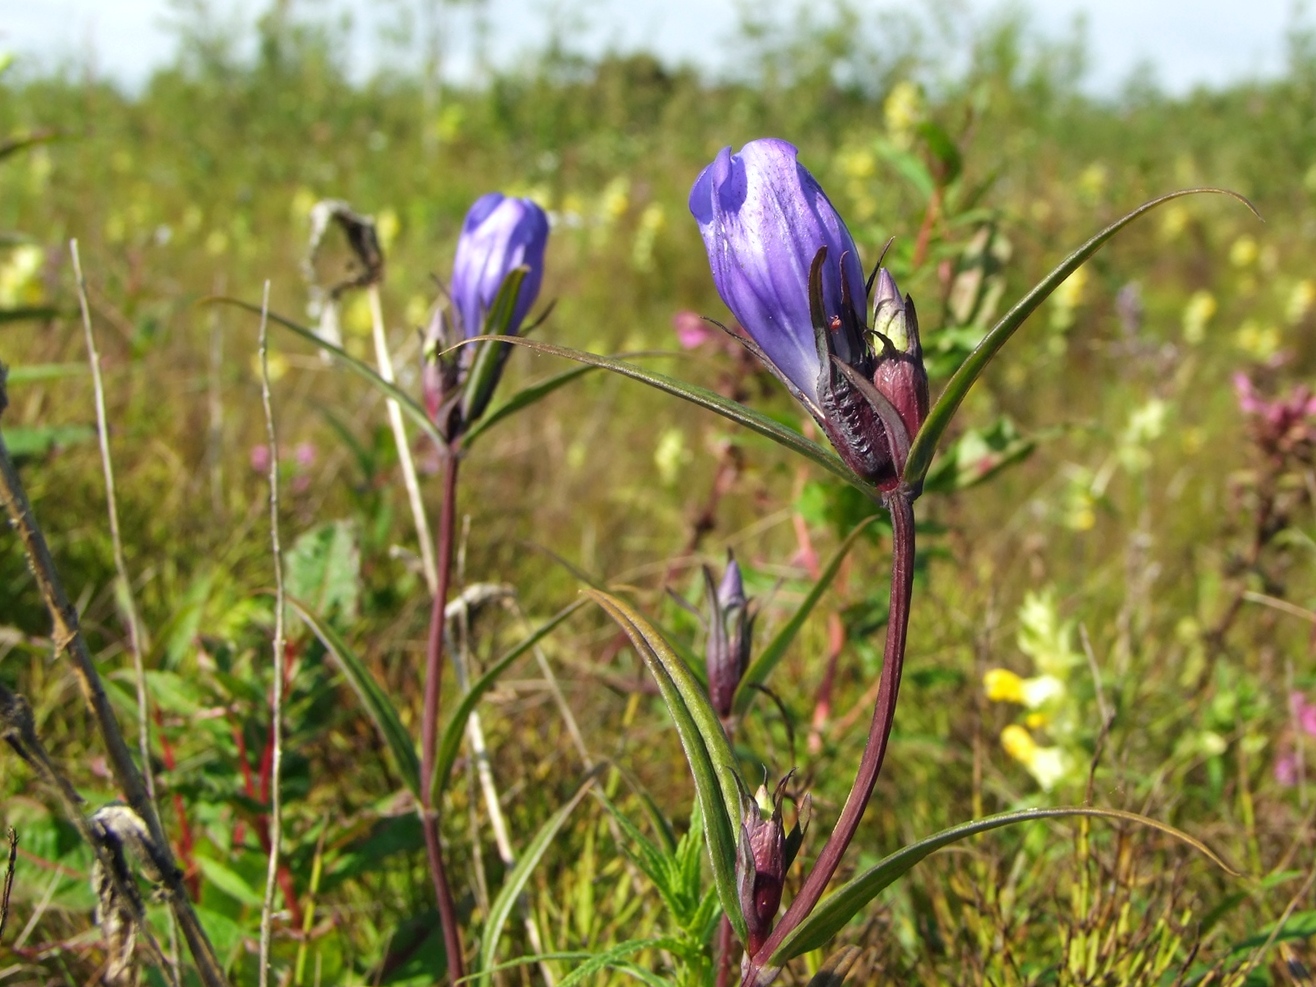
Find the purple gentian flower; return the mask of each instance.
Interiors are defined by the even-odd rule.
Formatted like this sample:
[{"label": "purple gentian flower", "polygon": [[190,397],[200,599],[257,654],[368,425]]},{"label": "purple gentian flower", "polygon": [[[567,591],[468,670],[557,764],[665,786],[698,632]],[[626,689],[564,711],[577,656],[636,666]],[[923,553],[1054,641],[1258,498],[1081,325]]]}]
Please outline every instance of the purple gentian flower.
[{"label": "purple gentian flower", "polygon": [[[449,442],[458,438],[485,410],[511,347],[499,342],[484,363],[476,360],[476,347],[463,347],[456,355],[446,352],[463,340],[491,332],[509,335],[517,334],[541,287],[549,224],[545,212],[530,199],[507,197],[495,192],[480,197],[468,211],[460,234],[450,284],[451,308],[436,311],[425,333],[422,384],[426,408]],[[525,269],[510,319],[504,325],[486,326],[486,318],[508,276],[520,267]]]},{"label": "purple gentian flower", "polygon": [[[865,318],[868,291],[853,238],[816,180],[798,161],[796,147],[776,138],[748,142],[738,155],[725,147],[695,181],[689,203],[705,242],[716,288],[751,337],[753,349],[825,431],[847,465],[863,478],[887,490],[898,484],[909,442],[927,413],[927,384],[912,301],[900,296],[889,273],[884,271],[875,300],[875,325],[870,329]],[[900,339],[887,335],[882,327],[899,329]]]},{"label": "purple gentian flower", "polygon": [[484,319],[507,275],[516,267],[525,266],[528,270],[520,289],[513,317],[506,330],[506,334],[515,334],[538,294],[542,280],[545,249],[549,232],[548,219],[543,209],[529,199],[508,197],[493,191],[477,199],[465,217],[455,256],[450,291],[462,335],[467,338],[481,334]]}]

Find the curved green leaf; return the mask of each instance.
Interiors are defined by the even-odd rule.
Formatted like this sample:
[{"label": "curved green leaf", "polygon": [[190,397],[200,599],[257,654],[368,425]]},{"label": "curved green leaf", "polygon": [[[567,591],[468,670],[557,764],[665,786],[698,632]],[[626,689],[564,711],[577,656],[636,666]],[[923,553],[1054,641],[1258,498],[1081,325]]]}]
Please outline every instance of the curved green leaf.
[{"label": "curved green leaf", "polygon": [[521,337],[507,337],[505,342],[526,347],[542,354],[561,357],[615,372],[705,408],[758,433],[803,456],[866,493],[871,494],[872,488],[849,470],[834,452],[756,411],[709,390],[654,371],[646,370],[624,361]]},{"label": "curved green leaf", "polygon": [[879,515],[873,515],[859,523],[843,541],[810,591],[791,617],[748,667],[737,689],[734,702],[736,714],[743,714],[758,691],[755,687],[762,684],[784,655],[813,609],[832,583],[844,560],[860,535]]},{"label": "curved green leaf", "polygon": [[504,926],[534,869],[570,815],[594,782],[591,776],[580,787],[570,800],[555,812],[542,826],[522,852],[516,864],[507,875],[496,899],[491,903],[484,931],[480,954],[480,983],[489,983],[498,943]]},{"label": "curved green leaf", "polygon": [[513,662],[537,644],[568,617],[583,605],[583,601],[577,601],[562,610],[499,659],[472,683],[453,712],[440,741],[433,771],[431,791],[442,794],[448,784],[469,718],[480,700]]},{"label": "curved green leaf", "polygon": [[467,430],[463,437],[463,446],[469,447],[475,439],[501,420],[516,413],[546,397],[561,387],[596,368],[589,366],[582,366],[551,377],[538,383],[527,386],[481,418]]},{"label": "curved green leaf", "polygon": [[1202,842],[1175,828],[1150,818],[1126,811],[1079,807],[1029,809],[1003,813],[953,827],[899,850],[853,878],[821,901],[811,914],[786,936],[769,961],[768,966],[778,967],[789,959],[823,946],[878,894],[933,852],[970,836],[1018,823],[1042,819],[1087,816],[1134,822],[1165,833],[1193,847],[1228,873],[1237,876],[1236,872]]},{"label": "curved green leaf", "polygon": [[1183,196],[1208,193],[1228,195],[1240,201],[1256,215],[1256,209],[1245,197],[1228,189],[1204,187],[1174,191],[1145,203],[1105,228],[1071,253],[997,322],[954,374],[932,408],[912,444],[905,468],[906,481],[916,489],[926,474],[937,444],[969,390],[1002,346],[1051,293],[1113,236],[1134,220],[1160,205]]},{"label": "curved green leaf", "polygon": [[380,687],[364,664],[335,631],[303,602],[290,597],[286,600],[322,643],[348,680],[393,757],[397,770],[410,791],[419,798],[420,763],[412,740],[386,693]]},{"label": "curved green leaf", "polygon": [[744,941],[747,934],[738,894],[735,874],[736,848],[741,816],[740,797],[741,782],[735,768],[734,757],[715,713],[688,670],[657,633],[633,608],[612,595],[592,589],[583,591],[603,608],[623,629],[654,678],[671,715],[692,772],[704,823],[705,837],[719,898],[739,938]]},{"label": "curved green leaf", "polygon": [[[424,408],[396,385],[385,380],[370,366],[354,357],[341,348],[323,339],[313,331],[274,312],[268,311],[268,320],[289,330],[326,352],[343,361],[346,366],[400,406],[401,410],[441,447],[445,446],[446,442],[437,427],[430,419]],[[226,296],[211,296],[200,301],[207,304],[224,303],[240,308],[258,316],[262,314],[262,307]]]},{"label": "curved green leaf", "polygon": [[487,314],[482,328],[484,341],[477,344],[470,362],[465,384],[462,390],[462,419],[467,422],[474,421],[481,417],[489,402],[500,378],[507,351],[505,343],[521,286],[530,269],[523,265],[512,269],[506,274]]}]

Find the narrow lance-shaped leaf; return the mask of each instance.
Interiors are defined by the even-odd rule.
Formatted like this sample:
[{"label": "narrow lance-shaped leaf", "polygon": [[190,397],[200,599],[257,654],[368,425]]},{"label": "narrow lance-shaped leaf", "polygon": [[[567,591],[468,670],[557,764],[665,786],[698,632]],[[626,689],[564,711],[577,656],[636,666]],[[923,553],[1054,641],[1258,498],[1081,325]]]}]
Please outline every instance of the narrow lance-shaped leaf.
[{"label": "narrow lance-shaped leaf", "polygon": [[916,489],[928,470],[938,442],[970,388],[1002,346],[1051,293],[1113,236],[1134,220],[1160,205],[1183,196],[1208,193],[1228,195],[1240,201],[1256,214],[1255,208],[1246,198],[1230,190],[1210,186],[1176,191],[1147,202],[1102,230],[1065,258],[1051,273],[1015,304],[989,332],[954,374],[932,408],[911,447],[904,474],[907,482]]},{"label": "narrow lance-shaped leaf", "polygon": [[458,754],[467,723],[477,704],[513,662],[540,642],[568,617],[583,605],[583,600],[571,604],[542,625],[492,665],[471,685],[452,714],[442,736],[434,766],[432,791],[441,793],[445,790]]},{"label": "narrow lance-shaped leaf", "polygon": [[523,850],[516,864],[507,875],[498,895],[490,905],[488,917],[484,925],[484,936],[481,946],[479,967],[481,984],[489,983],[502,930],[529,878],[571,813],[595,781],[591,776],[577,791],[568,802],[556,811],[543,825]]},{"label": "narrow lance-shaped leaf", "polygon": [[506,418],[536,403],[572,381],[597,368],[589,366],[582,366],[567,371],[521,389],[510,398],[480,418],[478,422],[471,426],[462,438],[463,447],[469,448],[476,439],[491,427]]},{"label": "narrow lance-shaped leaf", "polygon": [[414,794],[419,795],[420,765],[413,742],[386,693],[379,686],[364,664],[334,630],[305,604],[293,598],[287,598],[288,605],[294,609],[325,647],[351,685],[393,757],[398,771],[407,787]]},{"label": "narrow lance-shaped leaf", "polygon": [[737,690],[734,709],[737,714],[743,714],[752,700],[757,686],[762,684],[780,661],[804,624],[808,616],[830,586],[846,557],[860,535],[879,515],[874,515],[862,521],[850,532],[834,554],[808,594],[786,623],[762,650],[746,670]]},{"label": "narrow lance-shaped leaf", "polygon": [[504,341],[510,344],[526,347],[543,354],[560,357],[609,370],[700,406],[754,431],[803,456],[866,493],[872,494],[871,487],[850,471],[832,451],[756,411],[707,389],[616,359],[520,337],[508,337]]},{"label": "narrow lance-shaped leaf", "polygon": [[1229,874],[1238,874],[1202,842],[1167,824],[1131,812],[1092,808],[1063,807],[1030,809],[999,814],[953,827],[898,850],[852,879],[822,900],[810,915],[785,937],[769,961],[769,966],[778,967],[790,959],[823,946],[880,893],[933,852],[973,835],[1015,824],[1042,819],[1087,816],[1132,822],[1155,829],[1191,846]]},{"label": "narrow lance-shaped leaf", "polygon": [[[397,402],[403,412],[440,446],[447,445],[442,434],[431,420],[423,407],[404,391],[394,384],[384,380],[374,369],[321,337],[311,330],[270,310],[268,320],[287,329],[340,360],[351,370],[389,398]],[[262,313],[261,307],[233,298],[217,296],[202,300],[208,303],[221,303],[235,306],[258,316]]]},{"label": "narrow lance-shaped leaf", "polygon": [[505,277],[485,318],[485,341],[476,344],[463,394],[463,420],[476,421],[486,408],[499,379],[506,352],[507,329],[513,318],[520,289],[528,273],[528,267],[521,266],[512,269]]},{"label": "narrow lance-shaped leaf", "polygon": [[[704,821],[705,837],[720,901],[738,936],[743,942],[747,935],[745,920],[740,908],[735,874],[736,840],[741,811],[739,799],[740,785],[728,743],[706,698],[702,697],[693,705],[703,707],[698,716],[685,696],[693,680],[688,670],[675,668],[682,663],[665,645],[655,630],[627,605],[610,594],[588,589],[585,593],[601,605],[626,633],[655,680],[671,715],[692,773]],[[675,679],[682,671],[687,683],[686,690],[679,688]],[[707,729],[710,718],[714,730]],[[710,745],[718,751],[715,757]]]}]

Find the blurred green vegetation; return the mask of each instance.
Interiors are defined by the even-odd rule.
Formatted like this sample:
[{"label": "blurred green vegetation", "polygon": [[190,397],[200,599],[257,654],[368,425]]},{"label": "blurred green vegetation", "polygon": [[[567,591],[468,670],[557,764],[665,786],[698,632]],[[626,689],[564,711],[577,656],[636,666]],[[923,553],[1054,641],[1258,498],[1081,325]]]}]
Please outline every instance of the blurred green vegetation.
[{"label": "blurred green vegetation", "polygon": [[[1105,100],[1082,95],[1080,48],[1038,40],[1016,16],[985,27],[948,71],[914,33],[872,50],[846,11],[778,31],[748,27],[734,57],[754,70],[722,83],[641,55],[585,60],[554,46],[519,68],[426,102],[420,82],[396,71],[353,85],[332,30],[265,18],[251,59],[220,37],[184,32],[177,62],[135,95],[69,76],[0,75],[0,136],[55,135],[0,162],[0,308],[53,309],[0,323],[0,357],[12,370],[3,430],[128,725],[136,718],[67,241],[79,239],[105,370],[125,548],[151,645],[147,655],[163,812],[236,983],[254,982],[269,673],[269,559],[254,318],[205,302],[213,294],[257,300],[267,278],[275,311],[308,322],[302,264],[310,206],[330,196],[377,217],[388,262],[382,301],[405,386],[416,391],[418,336],[470,201],[489,189],[536,197],[555,217],[543,295],[557,301],[542,338],[599,352],[677,349],[673,317],[691,311],[725,319],[685,197],[718,148],[766,135],[789,138],[849,221],[869,266],[893,236],[888,262],[917,303],[937,386],[985,326],[1076,244],[1138,203],[1173,188],[1213,184],[1246,194],[1266,222],[1221,196],[1176,201],[1123,233],[1039,311],[965,405],[955,446],[920,505],[923,560],[893,748],[850,865],[968,817],[1025,804],[1083,802],[1142,811],[1201,837],[1248,875],[1233,879],[1153,832],[1050,825],[993,835],[926,863],[850,930],[875,980],[916,983],[1193,983],[1284,983],[1315,926],[1309,889],[1295,934],[1257,952],[1312,867],[1312,749],[1289,695],[1316,696],[1311,438],[1267,452],[1230,379],[1243,372],[1269,397],[1311,380],[1316,366],[1316,37],[1295,31],[1284,77],[1171,99],[1143,83]],[[595,372],[492,431],[463,470],[464,582],[510,583],[532,623],[574,599],[578,582],[555,554],[595,577],[625,585],[697,653],[698,628],[662,591],[698,596],[697,564],[734,548],[771,629],[808,590],[810,569],[865,512],[825,478],[758,439],[637,385]],[[275,949],[296,983],[429,982],[442,968],[417,825],[369,722],[311,637],[296,632],[287,775],[289,878]],[[355,378],[274,330],[275,399],[285,456],[285,532],[308,586],[334,579],[332,617],[416,729],[428,603],[382,401]],[[598,613],[576,618],[544,645],[555,683],[533,662],[518,667],[481,708],[514,842],[520,845],[576,787],[585,768],[565,708],[591,760],[611,759],[684,826],[691,789],[674,735],[635,661]],[[885,621],[887,545],[863,541],[775,677],[736,739],[775,778],[795,765],[825,828],[847,791],[866,724]],[[0,813],[22,836],[11,939],[0,945],[4,983],[86,983],[100,958],[88,937],[87,856],[15,759],[3,759]],[[606,811],[587,799],[530,882],[530,907],[547,949],[594,949],[662,927],[660,903],[619,849]],[[65,666],[50,657],[48,626],[18,544],[0,541],[0,678],[32,699],[42,737],[91,800],[114,795]],[[475,794],[463,781],[452,790],[443,821],[461,907],[474,926],[502,874]],[[780,387],[709,343],[653,364],[804,425]],[[1064,691],[1032,711],[988,701],[981,679],[996,667],[1062,681]],[[470,643],[477,666],[517,641],[527,625],[512,610],[478,618]],[[1060,759],[1048,793],[998,739],[1008,725]],[[350,296],[343,316],[349,351],[371,358],[365,296]],[[516,351],[503,392],[564,368]],[[528,951],[515,918],[501,956]]]}]

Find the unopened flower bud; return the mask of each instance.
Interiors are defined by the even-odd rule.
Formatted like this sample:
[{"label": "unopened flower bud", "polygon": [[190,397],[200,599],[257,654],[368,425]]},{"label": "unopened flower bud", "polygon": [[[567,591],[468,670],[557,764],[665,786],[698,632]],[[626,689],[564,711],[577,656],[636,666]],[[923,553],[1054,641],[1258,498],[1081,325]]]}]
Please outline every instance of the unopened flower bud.
[{"label": "unopened flower bud", "polygon": [[740,569],[732,554],[728,552],[728,562],[720,583],[715,583],[712,571],[704,567],[707,603],[709,612],[706,660],[710,700],[719,717],[726,719],[731,715],[736,690],[749,664],[755,615],[745,594]]},{"label": "unopened flower bud", "polygon": [[908,295],[902,297],[890,272],[881,268],[874,289],[873,314],[873,330],[879,345],[874,347],[878,354],[873,380],[874,385],[895,407],[912,440],[929,412],[929,390],[927,374],[924,366],[916,314],[912,300]]},{"label": "unopened flower bud", "polygon": [[740,902],[747,926],[746,952],[751,956],[759,950],[771,932],[781,900],[786,866],[786,840],[781,811],[780,785],[776,795],[770,798],[764,786],[760,786],[753,803],[746,805],[741,830],[741,839],[737,867],[737,877]]}]

